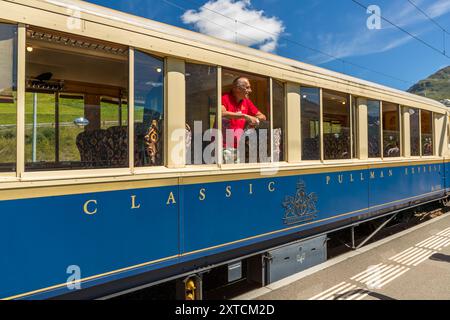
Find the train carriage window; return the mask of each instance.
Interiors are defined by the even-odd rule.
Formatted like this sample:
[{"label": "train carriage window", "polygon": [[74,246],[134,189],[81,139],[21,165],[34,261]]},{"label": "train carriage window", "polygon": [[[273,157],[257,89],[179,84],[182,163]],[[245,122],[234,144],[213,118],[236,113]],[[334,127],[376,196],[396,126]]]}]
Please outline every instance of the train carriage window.
[{"label": "train carriage window", "polygon": [[280,161],[284,161],[284,157],[285,127],[285,110],[286,106],[285,99],[285,88],[283,83],[277,80],[273,80],[273,90],[272,88],[273,96],[273,148],[273,161],[276,162]]},{"label": "train carriage window", "polygon": [[400,124],[399,105],[383,102],[382,108],[382,112],[383,118],[382,117],[383,129],[383,157],[400,157]]},{"label": "train carriage window", "polygon": [[410,152],[411,156],[420,156],[420,118],[419,109],[413,108],[409,108],[410,120],[410,142],[411,150]]},{"label": "train carriage window", "polygon": [[[110,107],[112,101],[126,101],[128,87],[128,48],[92,39],[65,34],[55,31],[32,27],[27,29],[26,78],[26,139],[25,143],[26,171],[45,170],[115,168],[128,167],[128,126],[119,124],[117,107]],[[121,105],[129,114],[126,102]],[[105,96],[109,99],[105,103]]]},{"label": "train carriage window", "polygon": [[127,100],[124,98],[102,97],[100,101],[101,108],[101,127],[104,129],[115,126],[128,126],[128,112]]},{"label": "train carriage window", "polygon": [[40,163],[55,163],[57,149],[55,140],[56,134],[55,117],[56,95],[55,93],[35,92],[31,93],[27,91],[26,95],[25,116],[26,127],[25,125],[25,156],[27,162]]},{"label": "train carriage window", "polygon": [[327,90],[323,90],[323,132],[324,154],[324,160],[346,159],[350,159],[351,155],[350,140],[350,122],[349,95],[343,93]]},{"label": "train carriage window", "polygon": [[320,89],[314,88],[303,87],[300,89],[301,101],[301,126],[302,148],[302,160],[320,160],[320,94]]},{"label": "train carriage window", "polygon": [[222,72],[222,125],[223,147],[223,163],[246,163],[271,162],[270,115],[270,108],[269,79],[264,77],[223,69]]},{"label": "train carriage window", "polygon": [[214,127],[217,117],[217,68],[212,66],[186,63],[186,164],[213,164],[217,163],[217,154],[215,145],[217,141]]},{"label": "train carriage window", "polygon": [[381,139],[380,107],[380,102],[375,100],[367,100],[368,126],[368,154],[369,158],[381,158],[381,147],[380,143]]},{"label": "train carriage window", "polygon": [[135,49],[135,62],[134,71],[135,75],[134,86],[134,95],[135,105],[134,109],[135,145],[135,167],[160,166],[164,165],[164,66],[164,60],[139,51]]},{"label": "train carriage window", "polygon": [[434,146],[433,142],[433,122],[432,124],[433,115],[431,111],[421,110],[421,133],[422,151],[422,155],[425,156],[430,156],[434,155],[433,146]]},{"label": "train carriage window", "polygon": [[450,117],[447,117],[447,148],[450,152]]},{"label": "train carriage window", "polygon": [[59,142],[57,146],[59,160],[67,163],[70,162],[81,162],[81,156],[77,145],[77,141],[72,137],[81,135],[84,130],[82,126],[77,125],[74,119],[79,119],[84,117],[85,104],[84,103],[84,95],[64,94],[57,95],[59,106],[59,110],[64,110],[59,115],[59,121],[54,122],[59,124]]},{"label": "train carriage window", "polygon": [[358,158],[358,142],[357,144],[358,136],[358,130],[357,109],[357,97],[353,96],[351,97],[352,105],[352,158]]},{"label": "train carriage window", "polygon": [[16,92],[17,88],[17,65],[16,61],[17,51],[17,26],[0,23],[0,71],[1,71],[0,86],[0,172],[15,171],[16,155],[16,133],[17,127],[16,123],[17,115],[17,96]]}]

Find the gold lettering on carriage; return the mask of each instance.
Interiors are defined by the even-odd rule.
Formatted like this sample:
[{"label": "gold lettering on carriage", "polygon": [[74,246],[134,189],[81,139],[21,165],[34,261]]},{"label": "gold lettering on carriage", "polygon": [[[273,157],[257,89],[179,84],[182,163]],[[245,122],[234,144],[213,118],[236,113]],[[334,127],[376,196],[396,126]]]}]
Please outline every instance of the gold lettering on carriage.
[{"label": "gold lettering on carriage", "polygon": [[405,176],[410,175],[416,175],[421,174],[421,175],[430,173],[434,171],[435,172],[441,171],[441,166],[429,165],[427,171],[427,166],[407,167],[404,170],[404,174]]},{"label": "gold lettering on carriage", "polygon": [[226,189],[226,197],[229,198],[232,196],[231,186],[227,186]]},{"label": "gold lettering on carriage", "polygon": [[200,188],[199,195],[199,199],[200,201],[204,201],[206,198],[206,190],[207,189],[203,188],[201,190]]},{"label": "gold lettering on carriage", "polygon": [[[199,191],[198,197],[200,201],[204,201],[206,198],[206,189],[204,188],[200,188]],[[225,197],[227,198],[231,198],[232,196],[232,187],[228,185],[228,186],[225,187]],[[275,182],[272,181],[268,183],[267,187],[268,191],[272,193],[273,192],[276,190],[275,187]],[[253,184],[251,183],[250,182],[248,186],[249,190],[248,193],[249,195],[253,195]]]},{"label": "gold lettering on carriage", "polygon": [[[356,181],[355,178],[358,174],[353,172],[348,174],[342,173],[337,173],[334,175],[325,175],[325,185],[338,184],[353,183]],[[404,176],[412,175],[416,176],[430,173],[434,171],[437,172],[441,170],[441,166],[431,165],[425,166],[422,165],[418,166],[405,167],[402,171]],[[394,169],[386,169],[374,170],[370,170],[366,173],[371,181],[372,180],[383,179],[394,176]],[[365,175],[363,171],[359,173],[360,176],[359,181],[365,181]]]},{"label": "gold lettering on carriage", "polygon": [[132,209],[139,209],[141,206],[141,204],[136,204],[136,195],[132,195],[131,198],[132,203],[131,208]]},{"label": "gold lettering on carriage", "polygon": [[274,186],[275,182],[270,182],[268,185],[268,189],[270,192],[274,192],[275,190]]},{"label": "gold lettering on carriage", "polygon": [[83,208],[84,213],[88,215],[93,215],[97,213],[97,208],[95,205],[95,209],[92,210],[89,210],[90,206],[91,208],[93,207],[89,205],[92,204],[97,205],[97,200],[89,200],[85,202]]},{"label": "gold lettering on carriage", "polygon": [[[358,173],[353,172],[348,174],[342,173],[336,173],[338,174],[332,176],[330,175],[326,175],[325,178],[325,184],[328,185],[335,183],[340,184],[351,183],[355,183],[359,181],[365,181],[365,177],[364,172],[360,172],[359,175],[359,179],[358,177]],[[369,171],[369,175],[370,179],[384,178],[386,175],[385,171],[380,171],[379,173],[375,171]],[[387,173],[389,177],[393,176],[393,173],[391,169]]]},{"label": "gold lettering on carriage", "polygon": [[[354,183],[358,181],[365,181],[365,172],[359,172],[360,179],[358,179],[358,173],[353,172],[351,173],[338,173],[334,175],[325,175],[325,185],[336,184]],[[404,176],[412,175],[421,176],[435,172],[441,171],[441,165],[420,165],[418,166],[412,166],[402,169]],[[309,214],[307,214],[303,211],[295,212],[294,217],[288,215],[286,220],[288,224],[291,222],[313,218],[315,214],[315,195],[313,192],[306,205],[309,206]],[[392,169],[384,170],[371,170],[367,172],[371,180],[377,179],[381,179],[394,176],[394,172]],[[90,215],[94,215],[98,213],[98,201],[94,199],[84,201],[83,208],[84,214]],[[141,204],[136,195],[131,195],[131,210],[141,209]],[[207,188],[200,188],[198,192],[198,197],[199,201],[204,201],[207,197]],[[177,204],[174,192],[169,192],[166,205],[173,205]],[[231,198],[233,193],[232,186],[228,185],[224,189],[226,198]],[[274,181],[269,181],[266,186],[268,192],[272,193],[276,190]],[[298,184],[298,191],[303,197],[305,190],[305,185],[303,181]],[[253,195],[254,188],[253,183],[248,183],[248,195]],[[288,203],[284,204],[289,207]]]},{"label": "gold lettering on carriage", "polygon": [[168,199],[166,203],[166,205],[176,204],[176,202],[173,192],[170,192]]}]

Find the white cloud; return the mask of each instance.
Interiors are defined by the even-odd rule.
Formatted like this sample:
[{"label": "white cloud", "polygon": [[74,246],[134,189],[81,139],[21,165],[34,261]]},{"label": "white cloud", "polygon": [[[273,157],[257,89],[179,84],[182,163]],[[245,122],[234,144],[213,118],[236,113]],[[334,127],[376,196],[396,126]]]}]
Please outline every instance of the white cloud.
[{"label": "white cloud", "polygon": [[440,0],[442,1],[437,1],[430,6],[429,5],[428,11],[427,9],[429,15],[433,18],[436,18],[441,16],[449,12],[450,10],[450,1],[446,0]]},{"label": "white cloud", "polygon": [[[391,7],[385,8],[387,13],[385,16],[395,23],[401,26],[411,26],[416,24],[425,22],[428,23],[432,23],[429,19],[416,8],[412,5],[408,3],[394,3]],[[434,18],[438,18],[450,12],[450,1],[446,0],[435,0],[432,4],[428,1],[420,0],[412,0],[413,3],[425,12],[426,12],[429,17]]]},{"label": "white cloud", "polygon": [[[401,46],[412,40],[410,36],[406,35],[398,38],[391,38],[385,33],[386,39],[381,34],[376,36],[367,31],[368,32],[360,33],[349,40],[347,35],[340,35],[328,34],[319,36],[320,47],[322,51],[334,56],[334,57],[343,59],[352,56],[362,56],[370,54],[386,52]],[[323,64],[335,60],[335,58],[321,54],[316,54],[309,58],[316,64]]]},{"label": "white cloud", "polygon": [[248,46],[258,46],[261,50],[269,52],[275,51],[278,46],[278,41],[281,34],[285,29],[283,22],[278,17],[269,17],[265,16],[264,11],[252,9],[250,0],[211,0],[197,10],[188,10],[181,16],[183,23],[187,24],[191,24],[200,32],[214,37]]}]

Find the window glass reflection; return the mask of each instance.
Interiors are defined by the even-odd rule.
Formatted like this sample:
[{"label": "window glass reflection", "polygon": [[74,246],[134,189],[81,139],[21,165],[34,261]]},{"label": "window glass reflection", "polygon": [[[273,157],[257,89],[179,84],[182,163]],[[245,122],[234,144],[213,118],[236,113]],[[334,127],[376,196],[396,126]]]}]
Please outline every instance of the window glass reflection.
[{"label": "window glass reflection", "polygon": [[383,102],[382,108],[383,122],[383,157],[400,157],[400,127],[399,106],[391,103]]},{"label": "window glass reflection", "polygon": [[421,110],[421,129],[422,151],[422,155],[425,156],[431,156],[434,154],[433,147],[433,130],[432,117],[432,113],[431,111]]},{"label": "window glass reflection", "polygon": [[35,92],[31,93],[26,93],[25,120],[26,120],[25,133],[25,157],[28,163],[34,163],[37,168],[39,162],[43,167],[46,163],[54,165],[57,158],[56,151],[57,151],[56,140],[56,123],[55,119],[56,99],[57,93],[44,93]]},{"label": "window glass reflection", "polygon": [[381,157],[381,149],[380,144],[381,136],[380,127],[380,102],[373,100],[367,100],[368,122],[368,154],[369,158],[377,158]]},{"label": "window glass reflection", "polygon": [[16,123],[17,119],[17,115],[16,111],[17,107],[17,65],[16,61],[17,51],[17,27],[12,25],[4,24],[0,23],[0,71],[2,76],[0,78],[0,110],[1,114],[0,119],[0,172],[15,171],[16,165],[16,132],[17,128]]},{"label": "window glass reflection", "polygon": [[358,128],[357,107],[357,98],[354,96],[352,96],[352,147],[352,158],[357,158],[358,156],[358,148],[357,150],[358,142],[357,144],[358,138]]},{"label": "window glass reflection", "polygon": [[134,95],[135,105],[134,109],[135,135],[135,167],[152,166],[162,166],[164,162],[163,142],[164,134],[164,64],[163,60],[137,50],[135,52],[135,66]]},{"label": "window glass reflection", "polygon": [[217,163],[216,155],[217,157],[216,147],[217,139],[214,127],[217,117],[217,68],[212,66],[186,63],[186,159],[186,164],[212,164]]},{"label": "window glass reflection", "polygon": [[283,83],[276,80],[273,80],[273,140],[273,156],[274,162],[280,161],[284,161],[284,152],[285,130],[285,111],[286,107],[285,102],[285,88]]},{"label": "window glass reflection", "polygon": [[324,144],[324,156],[325,160],[342,159],[348,159],[351,157],[350,148],[350,120],[349,95],[335,91],[323,90],[323,130],[324,134],[323,138]]},{"label": "window glass reflection", "polygon": [[[84,96],[64,94],[54,96],[58,100],[59,110],[66,110],[66,112],[62,112],[59,116],[59,123],[61,123],[59,130],[59,139],[54,138],[56,141],[60,141],[58,146],[59,152],[58,156],[60,161],[68,162],[72,161],[77,162],[81,162],[81,156],[76,143],[76,140],[72,139],[73,136],[81,136],[84,130],[83,126],[78,125],[73,119],[80,119],[84,117]],[[104,119],[103,113],[100,119]],[[102,107],[100,112],[103,112]],[[58,124],[58,121],[54,122]]]},{"label": "window glass reflection", "polygon": [[302,87],[300,91],[301,99],[301,126],[302,148],[302,160],[320,160],[320,89],[314,88]]},{"label": "window glass reflection", "polygon": [[410,138],[411,152],[411,156],[420,156],[420,116],[419,109],[413,108],[409,108],[410,120]]}]

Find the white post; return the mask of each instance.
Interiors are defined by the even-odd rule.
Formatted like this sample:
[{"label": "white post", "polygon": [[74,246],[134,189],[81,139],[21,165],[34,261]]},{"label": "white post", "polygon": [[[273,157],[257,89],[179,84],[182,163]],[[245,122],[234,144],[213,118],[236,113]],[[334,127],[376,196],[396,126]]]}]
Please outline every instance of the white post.
[{"label": "white post", "polygon": [[287,148],[287,156],[286,158],[289,163],[297,163],[301,162],[302,151],[301,128],[300,130],[301,118],[301,106],[300,89],[300,85],[291,83],[286,84],[287,113],[287,120],[286,124],[287,128],[286,144]]},{"label": "white post", "polygon": [[[167,152],[166,163],[168,168],[182,168],[186,166],[185,129],[186,103],[185,92],[186,88],[185,75],[185,62],[184,60],[168,57],[166,60],[166,69],[167,93],[165,123],[166,123],[165,142]],[[176,136],[181,132],[183,132],[181,136]],[[181,145],[182,146],[180,154],[179,151]],[[176,139],[181,138],[181,141]]]}]

